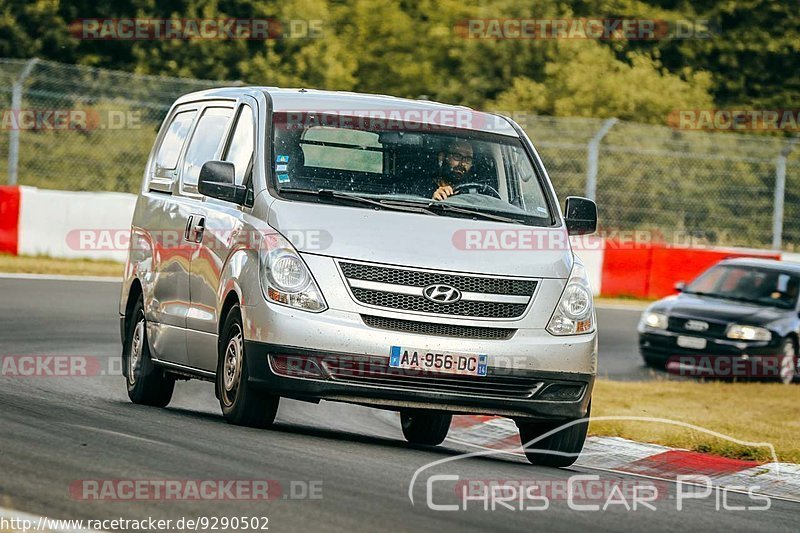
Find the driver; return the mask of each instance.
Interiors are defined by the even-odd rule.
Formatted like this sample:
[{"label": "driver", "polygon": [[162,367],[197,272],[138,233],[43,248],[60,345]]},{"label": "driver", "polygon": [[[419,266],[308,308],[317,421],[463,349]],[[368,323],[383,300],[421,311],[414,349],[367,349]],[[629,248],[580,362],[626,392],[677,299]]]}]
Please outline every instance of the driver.
[{"label": "driver", "polygon": [[454,187],[461,183],[468,183],[472,178],[473,156],[473,146],[466,140],[454,139],[446,146],[445,150],[439,153],[439,173],[434,179],[437,189],[433,192],[432,199],[440,201],[445,199],[454,194]]}]

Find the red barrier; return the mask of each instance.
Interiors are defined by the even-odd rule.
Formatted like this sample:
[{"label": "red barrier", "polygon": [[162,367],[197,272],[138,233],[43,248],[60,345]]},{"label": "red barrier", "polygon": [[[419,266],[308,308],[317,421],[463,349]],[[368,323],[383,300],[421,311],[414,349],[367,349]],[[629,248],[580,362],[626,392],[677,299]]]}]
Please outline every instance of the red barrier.
[{"label": "red barrier", "polygon": [[681,247],[673,247],[657,243],[642,243],[636,246],[623,246],[617,241],[609,239],[606,243],[603,260],[601,290],[604,297],[618,297],[659,298],[675,293],[674,285],[680,281],[690,282],[707,269],[723,259],[741,257],[756,257],[780,260],[781,254],[777,252],[718,248],[719,249],[704,249]]},{"label": "red barrier", "polygon": [[601,280],[601,290],[602,296],[616,297],[625,296],[644,298],[648,293],[649,278],[652,256],[652,251],[649,245],[633,247],[629,246],[622,247],[619,242],[613,239],[606,239],[603,257]]},{"label": "red barrier", "polygon": [[679,281],[690,282],[706,270],[723,259],[743,257],[756,257],[768,259],[780,259],[780,253],[724,249],[702,249],[680,248],[654,247],[649,280],[647,298],[660,298],[675,293],[674,285]]},{"label": "red barrier", "polygon": [[20,189],[16,186],[0,186],[0,253],[10,253],[17,256],[18,251],[19,229],[20,201]]}]

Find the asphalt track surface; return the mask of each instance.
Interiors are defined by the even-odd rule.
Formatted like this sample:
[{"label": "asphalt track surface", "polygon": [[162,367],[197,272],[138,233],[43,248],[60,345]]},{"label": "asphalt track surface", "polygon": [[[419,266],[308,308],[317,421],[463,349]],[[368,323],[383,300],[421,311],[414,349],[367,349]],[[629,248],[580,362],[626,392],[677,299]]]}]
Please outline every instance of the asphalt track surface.
[{"label": "asphalt track surface", "polygon": [[[313,404],[283,400],[275,426],[268,431],[231,426],[222,419],[211,383],[179,382],[171,405],[163,410],[130,404],[120,375],[84,377],[0,377],[0,506],[33,514],[72,519],[232,517],[269,517],[269,531],[623,531],[632,530],[796,531],[800,504],[773,500],[768,511],[723,510],[717,497],[685,501],[683,511],[677,511],[676,486],[661,482],[654,510],[641,506],[635,511],[611,504],[606,511],[575,511],[563,498],[551,497],[547,510],[510,510],[498,504],[494,511],[484,509],[484,502],[469,502],[467,511],[435,511],[426,506],[430,474],[457,475],[461,480],[522,479],[563,484],[573,474],[594,474],[610,486],[649,480],[583,468],[557,469],[535,467],[514,456],[458,457],[477,449],[447,441],[440,447],[411,447],[404,442],[397,420],[377,410],[328,402]],[[118,357],[117,284],[79,281],[0,279],[0,354],[5,355],[87,355],[103,361]],[[86,479],[211,480],[271,479],[279,482],[284,492],[274,501],[211,500],[199,501],[85,501],[70,493],[69,486]],[[636,353],[634,328],[639,312],[628,310],[600,310],[601,375],[624,379],[648,378]],[[460,504],[453,482],[435,481],[429,494],[436,504]],[[413,487],[414,505],[409,498],[409,484],[418,468],[443,459],[455,459],[423,471]],[[728,494],[728,505],[761,506],[746,495]],[[302,499],[306,482],[321,488],[321,499]],[[298,498],[285,498],[294,486]],[[606,496],[588,503],[605,504]]]}]

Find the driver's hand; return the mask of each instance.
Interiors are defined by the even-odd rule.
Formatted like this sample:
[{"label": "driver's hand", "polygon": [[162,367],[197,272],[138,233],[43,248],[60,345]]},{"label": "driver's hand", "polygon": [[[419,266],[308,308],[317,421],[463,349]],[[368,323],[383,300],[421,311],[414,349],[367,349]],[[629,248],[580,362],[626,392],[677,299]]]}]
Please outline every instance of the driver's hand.
[{"label": "driver's hand", "polygon": [[453,188],[449,185],[443,185],[438,188],[433,194],[432,198],[439,201],[444,200],[450,196],[454,194]]}]

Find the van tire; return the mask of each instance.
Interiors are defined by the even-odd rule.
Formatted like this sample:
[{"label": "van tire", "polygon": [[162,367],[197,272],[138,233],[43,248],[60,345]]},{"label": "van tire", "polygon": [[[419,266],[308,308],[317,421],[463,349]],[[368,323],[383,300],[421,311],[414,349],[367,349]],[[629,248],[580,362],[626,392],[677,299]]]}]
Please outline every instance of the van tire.
[{"label": "van tire", "polygon": [[132,403],[152,406],[163,407],[167,406],[171,400],[175,384],[175,378],[164,369],[154,365],[152,361],[147,336],[146,320],[143,311],[143,298],[140,294],[132,310],[128,324],[122,362],[125,366],[126,381],[128,396]]},{"label": "van tire", "polygon": [[280,398],[256,387],[249,383],[249,374],[244,347],[244,341],[240,307],[236,304],[228,312],[220,336],[218,364],[216,379],[216,391],[224,418],[231,424],[257,428],[266,428],[272,425],[276,416]]},{"label": "van tire", "polygon": [[[576,419],[585,421],[576,423],[530,445],[530,447],[540,451],[531,451],[525,450],[525,454],[529,462],[535,465],[554,467],[569,467],[577,460],[578,456],[584,445],[587,433],[591,407],[591,403],[584,418]],[[527,447],[529,442],[548,432],[560,427],[571,420],[557,421],[527,421],[517,420],[522,446]]]},{"label": "van tire", "polygon": [[404,436],[409,443],[421,445],[440,445],[447,437],[452,419],[452,414],[446,412],[412,409],[401,411],[401,425]]}]

